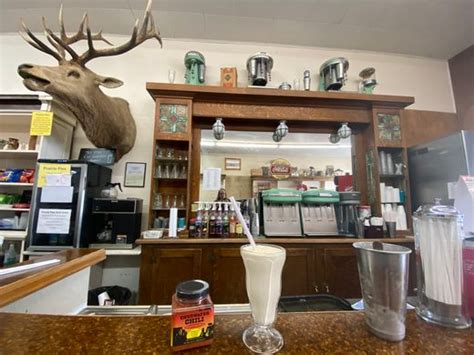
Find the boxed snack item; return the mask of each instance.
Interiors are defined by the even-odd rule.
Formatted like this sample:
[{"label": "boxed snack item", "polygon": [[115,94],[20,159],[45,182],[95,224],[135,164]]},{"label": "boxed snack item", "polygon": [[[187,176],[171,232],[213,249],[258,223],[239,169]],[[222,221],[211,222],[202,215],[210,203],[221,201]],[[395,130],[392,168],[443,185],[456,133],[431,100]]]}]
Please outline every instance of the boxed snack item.
[{"label": "boxed snack item", "polygon": [[221,68],[221,86],[226,87],[237,87],[237,69],[234,67],[228,67],[226,68]]}]

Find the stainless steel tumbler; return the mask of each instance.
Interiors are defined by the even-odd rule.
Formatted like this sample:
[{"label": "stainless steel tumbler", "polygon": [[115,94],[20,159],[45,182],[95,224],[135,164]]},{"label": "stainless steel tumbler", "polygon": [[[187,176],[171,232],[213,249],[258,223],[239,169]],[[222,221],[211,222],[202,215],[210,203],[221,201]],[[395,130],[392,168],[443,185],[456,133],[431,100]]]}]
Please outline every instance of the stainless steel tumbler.
[{"label": "stainless steel tumbler", "polygon": [[405,322],[409,267],[409,259],[410,249],[402,246],[378,242],[357,242],[352,244],[356,251],[359,275],[364,303],[366,322],[371,332],[381,338],[391,341],[402,341],[405,336]]}]

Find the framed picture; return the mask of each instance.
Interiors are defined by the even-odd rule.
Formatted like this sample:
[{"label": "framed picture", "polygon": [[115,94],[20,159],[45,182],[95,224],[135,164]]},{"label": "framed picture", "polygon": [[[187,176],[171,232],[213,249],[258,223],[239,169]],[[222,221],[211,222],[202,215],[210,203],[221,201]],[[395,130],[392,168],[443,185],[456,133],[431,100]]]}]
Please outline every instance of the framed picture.
[{"label": "framed picture", "polygon": [[146,163],[136,162],[127,162],[126,165],[125,170],[124,187],[144,187],[145,183],[146,169]]},{"label": "framed picture", "polygon": [[225,170],[241,170],[241,159],[239,158],[225,158]]}]

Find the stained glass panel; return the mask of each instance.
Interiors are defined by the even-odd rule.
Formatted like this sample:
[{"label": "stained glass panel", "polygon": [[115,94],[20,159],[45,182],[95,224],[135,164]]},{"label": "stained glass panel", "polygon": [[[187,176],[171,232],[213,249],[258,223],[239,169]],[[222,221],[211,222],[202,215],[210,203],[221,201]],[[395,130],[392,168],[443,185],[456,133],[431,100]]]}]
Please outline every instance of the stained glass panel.
[{"label": "stained glass panel", "polygon": [[383,141],[387,141],[394,142],[401,141],[401,125],[400,116],[397,114],[393,114],[377,113],[377,120],[378,132],[379,140]]},{"label": "stained glass panel", "polygon": [[188,105],[172,104],[160,104],[160,121],[159,128],[160,132],[165,133],[187,133],[188,115]]}]

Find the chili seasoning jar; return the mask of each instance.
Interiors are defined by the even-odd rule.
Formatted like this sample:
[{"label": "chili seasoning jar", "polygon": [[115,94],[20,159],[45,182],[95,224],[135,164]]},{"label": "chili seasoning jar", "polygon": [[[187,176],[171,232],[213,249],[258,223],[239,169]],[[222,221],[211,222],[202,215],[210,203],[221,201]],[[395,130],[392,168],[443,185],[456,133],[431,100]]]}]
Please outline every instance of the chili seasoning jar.
[{"label": "chili seasoning jar", "polygon": [[206,281],[200,280],[185,281],[177,285],[176,292],[172,298],[171,335],[171,346],[173,351],[179,351],[197,347],[209,345],[212,343],[214,323],[214,306],[209,294],[209,285]]}]

